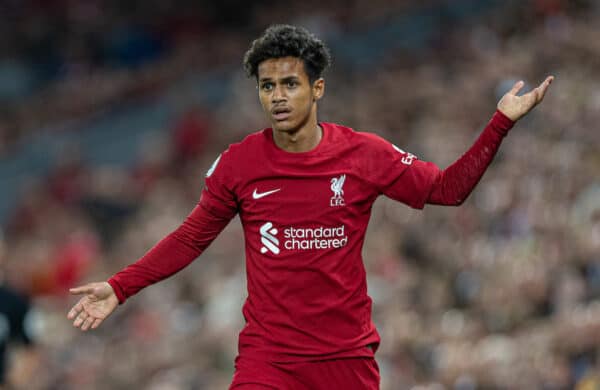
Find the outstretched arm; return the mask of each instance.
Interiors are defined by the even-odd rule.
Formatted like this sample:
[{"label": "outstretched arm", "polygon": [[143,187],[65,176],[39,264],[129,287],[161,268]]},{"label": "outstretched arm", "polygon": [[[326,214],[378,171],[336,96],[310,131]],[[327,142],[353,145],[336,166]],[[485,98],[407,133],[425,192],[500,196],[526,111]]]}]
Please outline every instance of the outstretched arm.
[{"label": "outstretched arm", "polygon": [[550,76],[535,89],[521,96],[517,95],[524,85],[522,81],[517,82],[508,93],[504,95],[498,103],[497,110],[493,117],[472,147],[454,163],[444,170],[440,172],[435,181],[427,203],[442,205],[459,205],[463,203],[479,181],[496,154],[501,142],[515,122],[524,116],[542,101],[548,88],[554,77]]},{"label": "outstretched arm", "polygon": [[72,308],[68,314],[68,318],[73,320],[73,325],[85,331],[91,328],[95,329],[115,310],[119,303],[123,303],[128,297],[133,295],[143,288],[166,278],[184,268],[200,255],[203,251],[225,227],[232,218],[226,217],[218,217],[214,215],[199,204],[186,219],[181,226],[162,240],[140,259],[116,274],[106,282],[93,283],[70,290],[71,294],[78,295],[84,295]]},{"label": "outstretched arm", "polygon": [[120,304],[143,288],[165,279],[179,271],[188,265],[199,256],[225,227],[232,218],[218,217],[209,212],[200,203],[194,209],[181,226],[162,240],[140,259],[113,276],[107,281],[113,288]]}]

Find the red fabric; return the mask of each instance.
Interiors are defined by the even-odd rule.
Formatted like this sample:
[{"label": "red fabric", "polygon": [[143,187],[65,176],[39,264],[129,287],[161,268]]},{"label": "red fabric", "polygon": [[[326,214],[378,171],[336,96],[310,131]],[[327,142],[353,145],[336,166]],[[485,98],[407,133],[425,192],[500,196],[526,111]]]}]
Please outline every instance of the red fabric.
[{"label": "red fabric", "polygon": [[262,390],[275,389],[298,390],[328,390],[333,389],[356,390],[378,390],[380,381],[379,368],[374,358],[352,358],[318,361],[282,363],[270,363],[241,357],[237,357],[235,364],[235,371],[230,390]]},{"label": "red fabric", "polygon": [[455,162],[439,174],[434,184],[430,195],[427,202],[431,204],[448,205],[459,205],[463,203],[472,191],[483,175],[489,165],[492,161],[503,139],[515,123],[498,110],[496,112],[472,147]]},{"label": "red fabric", "polygon": [[229,219],[220,218],[210,214],[202,206],[198,205],[193,210],[180,227],[161,241],[139,260],[116,274],[108,280],[121,303],[143,288],[166,278],[184,268],[199,256],[202,252],[225,227],[228,223]]},{"label": "red fabric", "polygon": [[316,149],[302,153],[287,153],[275,145],[271,128],[252,134],[240,143],[232,145],[215,162],[209,171],[199,204],[179,229],[164,239],[141,259],[109,279],[121,302],[144,287],[165,278],[186,266],[202,252],[235,214],[239,213],[245,234],[248,297],[242,309],[246,324],[239,336],[239,357],[274,362],[297,362],[348,357],[372,357],[381,340],[371,320],[371,299],[367,294],[366,276],[361,253],[373,201],[382,194],[416,208],[422,208],[428,202],[451,204],[464,200],[483,173],[512,122],[497,112],[488,126],[468,153],[442,173],[435,164],[424,162],[377,136],[329,123],[322,123],[323,137]]}]

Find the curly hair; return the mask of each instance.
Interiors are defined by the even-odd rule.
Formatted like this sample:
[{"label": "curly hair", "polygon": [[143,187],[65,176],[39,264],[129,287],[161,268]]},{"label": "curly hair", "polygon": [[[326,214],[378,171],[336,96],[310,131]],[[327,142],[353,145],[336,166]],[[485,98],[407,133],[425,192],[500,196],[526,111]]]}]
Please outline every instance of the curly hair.
[{"label": "curly hair", "polygon": [[280,58],[289,56],[298,58],[302,60],[304,64],[304,68],[311,82],[313,82],[321,77],[326,68],[331,64],[331,56],[328,48],[321,40],[304,28],[288,25],[272,25],[264,31],[261,36],[253,41],[249,49],[245,54],[243,63],[247,76],[258,78],[258,67],[260,63],[266,60],[274,58]]}]

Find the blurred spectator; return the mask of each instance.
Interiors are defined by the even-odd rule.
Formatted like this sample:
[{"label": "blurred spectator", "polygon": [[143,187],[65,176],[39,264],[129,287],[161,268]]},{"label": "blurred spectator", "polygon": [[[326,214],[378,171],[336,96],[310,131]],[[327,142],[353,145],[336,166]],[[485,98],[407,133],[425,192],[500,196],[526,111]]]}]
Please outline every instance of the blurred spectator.
[{"label": "blurred spectator", "polygon": [[212,129],[208,116],[201,107],[192,107],[185,111],[177,121],[174,126],[173,131],[173,153],[176,164],[183,165],[187,162],[194,161],[203,154],[207,145],[209,135]]},{"label": "blurred spectator", "polygon": [[[5,246],[3,237],[0,233],[0,388],[11,388],[15,385],[18,389],[26,386],[26,378],[34,374],[37,364],[37,357],[33,345],[34,337],[32,325],[33,321],[33,309],[28,298],[4,283]],[[25,348],[14,350],[14,345],[20,342]]]},{"label": "blurred spectator", "polygon": [[[26,182],[6,224],[6,284],[33,296],[44,331],[36,342],[42,361],[33,381],[16,388],[180,388],[219,389],[229,385],[237,333],[244,324],[240,311],[244,295],[243,232],[234,221],[191,268],[141,294],[107,321],[97,335],[77,335],[65,320],[65,287],[83,280],[103,279],[140,256],[181,221],[198,200],[205,170],[228,142],[263,126],[252,80],[241,79],[241,57],[250,37],[270,23],[296,21],[313,25],[331,39],[337,73],[325,75],[329,86],[319,119],[350,124],[358,130],[374,131],[424,159],[445,167],[473,141],[507,85],[519,78],[533,84],[550,71],[557,76],[552,96],[506,138],[497,159],[466,203],[457,210],[429,207],[418,213],[384,199],[375,205],[364,251],[375,320],[383,341],[377,356],[382,373],[382,390],[431,388],[466,389],[493,388],[590,389],[598,386],[600,375],[600,138],[596,127],[600,117],[600,45],[597,37],[600,9],[595,2],[561,0],[508,3],[488,1],[408,2],[393,6],[383,2],[295,2],[246,5],[239,14],[250,15],[243,26],[223,30],[220,21],[227,7],[212,7],[206,2],[130,3],[95,0],[80,2],[8,2],[0,6],[0,101],[0,157],[19,154],[19,142],[44,132],[83,131],[87,122],[158,99],[177,113],[156,138],[147,137],[133,166],[91,165],[82,149],[66,149],[44,177]],[[194,91],[200,88],[215,100],[205,106]]]}]

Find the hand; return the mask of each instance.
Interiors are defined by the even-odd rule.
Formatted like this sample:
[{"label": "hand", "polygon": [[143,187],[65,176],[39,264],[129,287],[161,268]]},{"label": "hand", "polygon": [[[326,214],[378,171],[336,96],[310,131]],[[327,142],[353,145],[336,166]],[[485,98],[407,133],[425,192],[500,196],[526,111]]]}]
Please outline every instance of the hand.
[{"label": "hand", "polygon": [[511,90],[504,95],[499,102],[497,108],[505,115],[515,122],[524,116],[542,101],[549,86],[554,79],[554,76],[549,76],[536,88],[529,92],[518,97],[517,94],[524,85],[524,81],[519,81],[513,86]]},{"label": "hand", "polygon": [[113,290],[112,286],[107,282],[97,282],[74,288],[69,290],[71,294],[76,295],[86,294],[70,310],[67,317],[72,320],[75,327],[80,327],[83,332],[89,329],[95,329],[112,313],[119,304],[118,299]]}]

